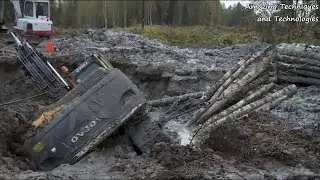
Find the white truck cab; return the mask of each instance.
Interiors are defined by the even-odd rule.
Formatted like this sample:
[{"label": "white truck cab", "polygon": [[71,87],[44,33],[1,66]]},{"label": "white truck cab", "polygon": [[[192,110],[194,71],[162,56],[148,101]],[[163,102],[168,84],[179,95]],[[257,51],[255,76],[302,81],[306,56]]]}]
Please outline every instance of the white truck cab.
[{"label": "white truck cab", "polygon": [[33,35],[41,37],[51,36],[55,33],[52,27],[53,22],[50,19],[50,4],[49,0],[25,0],[24,3],[23,14],[21,18],[17,18],[16,27],[15,25],[14,29],[26,35]]}]

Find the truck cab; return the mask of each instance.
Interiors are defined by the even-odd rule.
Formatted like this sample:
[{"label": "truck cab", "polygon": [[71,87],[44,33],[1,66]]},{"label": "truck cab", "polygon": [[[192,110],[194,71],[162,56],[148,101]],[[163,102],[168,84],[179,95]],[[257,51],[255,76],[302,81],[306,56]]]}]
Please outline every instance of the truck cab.
[{"label": "truck cab", "polygon": [[23,14],[21,18],[17,18],[16,27],[15,25],[14,29],[25,35],[33,35],[41,37],[52,36],[54,33],[52,26],[53,22],[50,19],[50,4],[49,0],[25,0],[23,4]]}]

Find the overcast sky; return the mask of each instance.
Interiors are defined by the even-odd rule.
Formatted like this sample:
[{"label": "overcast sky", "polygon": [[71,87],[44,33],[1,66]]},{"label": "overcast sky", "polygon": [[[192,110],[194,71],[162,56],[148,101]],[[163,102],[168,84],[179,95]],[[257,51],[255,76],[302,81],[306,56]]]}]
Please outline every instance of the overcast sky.
[{"label": "overcast sky", "polygon": [[231,6],[238,3],[239,2],[243,5],[245,5],[249,3],[251,1],[243,0],[244,1],[236,0],[221,0],[221,2],[225,4],[226,7],[229,7],[231,4]]}]

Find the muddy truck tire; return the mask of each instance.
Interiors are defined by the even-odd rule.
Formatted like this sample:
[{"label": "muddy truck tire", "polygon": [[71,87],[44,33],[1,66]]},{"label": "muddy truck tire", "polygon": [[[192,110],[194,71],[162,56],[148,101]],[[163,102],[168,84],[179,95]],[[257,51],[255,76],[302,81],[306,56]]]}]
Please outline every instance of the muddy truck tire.
[{"label": "muddy truck tire", "polygon": [[52,120],[41,128],[36,129],[36,133],[28,138],[25,142],[24,148],[27,153],[28,160],[39,169],[44,170],[50,170],[62,164],[73,164],[79,160],[94,147],[101,142],[129,120],[136,112],[141,111],[147,101],[144,96],[132,82],[118,69],[109,70],[107,75],[91,88],[82,95],[77,97],[68,103],[60,106],[60,110],[55,114]]}]

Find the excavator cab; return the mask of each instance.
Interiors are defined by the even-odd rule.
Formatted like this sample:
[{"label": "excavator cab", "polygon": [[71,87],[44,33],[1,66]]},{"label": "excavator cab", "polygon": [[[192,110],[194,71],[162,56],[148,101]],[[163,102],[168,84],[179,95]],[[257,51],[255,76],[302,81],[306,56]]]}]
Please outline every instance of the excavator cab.
[{"label": "excavator cab", "polygon": [[32,35],[40,37],[44,37],[51,36],[55,33],[54,32],[52,28],[52,22],[50,19],[50,4],[49,0],[25,0],[24,3],[23,14],[22,18],[18,18],[17,21],[16,26],[13,28],[15,29],[26,35]]},{"label": "excavator cab", "polygon": [[99,61],[92,60],[96,58],[93,55],[92,59],[89,59],[83,63],[75,70],[71,74],[71,79],[75,81],[75,87],[64,96],[47,111],[40,116],[37,120],[33,121],[31,131],[24,144],[25,151],[30,162],[37,168],[43,170],[50,170],[62,164],[73,164],[79,160],[93,148],[113,133],[120,127],[129,121],[132,117],[142,111],[146,102],[146,98],[130,80],[129,78],[118,69],[108,66],[103,66]]},{"label": "excavator cab", "polygon": [[113,133],[120,127],[130,120],[133,116],[142,111],[146,102],[146,98],[126,75],[118,69],[113,67],[102,55],[93,53],[81,64],[76,69],[69,73],[68,69],[64,69],[68,76],[68,84],[59,74],[47,60],[41,59],[36,50],[24,39],[12,32],[11,34],[16,44],[16,49],[20,56],[20,62],[30,74],[35,82],[41,90],[47,90],[64,87],[69,90],[59,101],[49,106],[47,111],[41,114],[36,120],[32,121],[30,129],[23,146],[29,160],[36,168],[44,170],[49,170],[66,163],[71,164],[79,160],[95,146]]},{"label": "excavator cab", "polygon": [[[39,89],[46,91],[59,88],[65,88],[69,91],[55,103],[47,107],[47,111],[43,113],[35,120],[31,122],[31,127],[26,135],[23,147],[26,153],[28,159],[36,168],[44,170],[49,170],[66,163],[72,164],[79,160],[94,147],[117,130],[120,127],[126,123],[135,115],[144,109],[146,102],[146,98],[133,82],[121,71],[110,64],[101,54],[93,53],[81,64],[77,68],[71,72],[67,69],[62,70],[68,75],[69,84],[51,64],[48,60],[40,57],[38,51],[33,47],[23,38],[13,32],[10,33],[15,41],[16,49],[20,56],[19,60],[21,64],[30,75]],[[71,86],[70,82],[73,82]]]}]

